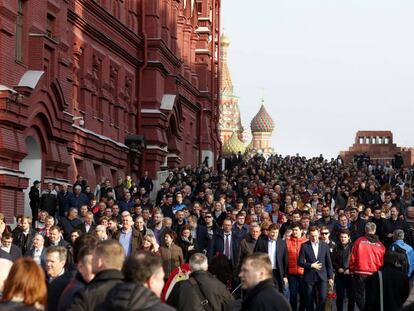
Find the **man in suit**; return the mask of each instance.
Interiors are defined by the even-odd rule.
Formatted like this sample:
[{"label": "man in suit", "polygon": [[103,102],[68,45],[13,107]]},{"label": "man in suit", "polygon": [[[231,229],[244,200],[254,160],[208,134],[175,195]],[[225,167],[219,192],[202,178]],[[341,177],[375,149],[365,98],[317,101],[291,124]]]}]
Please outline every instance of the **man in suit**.
[{"label": "man in suit", "polygon": [[224,219],[223,224],[222,230],[214,234],[209,253],[209,259],[213,258],[216,255],[221,254],[226,256],[229,260],[231,268],[236,266],[238,245],[237,237],[232,233],[232,223],[230,219]]},{"label": "man in suit", "polygon": [[313,306],[315,290],[317,287],[319,296],[317,308],[316,310],[324,310],[327,296],[327,288],[328,282],[332,287],[333,283],[333,268],[329,250],[329,246],[325,243],[319,240],[319,229],[315,226],[311,226],[309,229],[309,236],[310,240],[302,244],[299,255],[298,262],[299,266],[304,267],[304,274],[303,278],[306,306],[306,310],[310,311],[314,310]]},{"label": "man in suit", "polygon": [[284,285],[287,284],[288,262],[287,250],[285,241],[279,238],[279,224],[272,224],[269,226],[268,237],[263,237],[257,241],[254,250],[255,253],[260,252],[268,254],[270,260],[272,265],[272,273],[274,282],[280,292],[283,293],[284,289]]},{"label": "man in suit", "polygon": [[93,222],[94,220],[94,216],[92,212],[88,211],[85,216],[84,218],[84,222],[78,226],[78,230],[79,228],[82,232],[83,233],[92,233],[94,230],[96,226]]},{"label": "man in suit", "polygon": [[15,245],[13,245],[13,238],[12,234],[8,232],[4,232],[1,239],[1,249],[5,251],[10,254],[11,257],[13,262],[19,258],[22,257],[22,253],[20,248]]},{"label": "man in suit", "polygon": [[30,257],[39,265],[43,268],[45,269],[46,267],[46,247],[44,247],[44,242],[45,244],[44,237],[40,234],[39,233],[34,236],[31,248],[25,253],[25,257]]}]

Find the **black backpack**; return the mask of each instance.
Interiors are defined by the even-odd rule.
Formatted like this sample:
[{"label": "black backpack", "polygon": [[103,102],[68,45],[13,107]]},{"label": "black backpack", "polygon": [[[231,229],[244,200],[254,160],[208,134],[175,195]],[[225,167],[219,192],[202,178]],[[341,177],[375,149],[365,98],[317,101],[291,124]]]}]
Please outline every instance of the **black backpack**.
[{"label": "black backpack", "polygon": [[408,274],[409,268],[409,263],[407,254],[405,250],[396,244],[393,244],[391,247],[391,251],[392,251],[397,254],[399,259],[397,265],[399,266],[396,268],[400,268],[403,273]]}]

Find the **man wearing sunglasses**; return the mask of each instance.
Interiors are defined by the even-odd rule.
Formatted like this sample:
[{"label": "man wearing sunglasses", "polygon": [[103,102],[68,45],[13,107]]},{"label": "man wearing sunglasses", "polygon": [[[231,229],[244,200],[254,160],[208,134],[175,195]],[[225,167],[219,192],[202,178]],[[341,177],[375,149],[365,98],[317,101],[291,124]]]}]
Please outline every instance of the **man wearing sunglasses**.
[{"label": "man wearing sunglasses", "polygon": [[328,244],[330,253],[332,256],[332,253],[336,247],[336,243],[332,240],[330,238],[330,232],[328,227],[326,226],[321,226],[320,229],[320,240]]}]

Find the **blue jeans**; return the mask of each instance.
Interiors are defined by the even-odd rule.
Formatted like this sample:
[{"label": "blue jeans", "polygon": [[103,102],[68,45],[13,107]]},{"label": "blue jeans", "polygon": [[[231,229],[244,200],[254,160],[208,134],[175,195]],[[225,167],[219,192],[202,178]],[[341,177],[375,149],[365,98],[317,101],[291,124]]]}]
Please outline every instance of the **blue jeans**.
[{"label": "blue jeans", "polygon": [[290,296],[289,299],[292,310],[293,311],[297,311],[298,309],[298,294],[299,296],[299,310],[303,311],[305,306],[304,303],[303,286],[302,275],[294,274],[289,274],[288,276],[288,280]]}]

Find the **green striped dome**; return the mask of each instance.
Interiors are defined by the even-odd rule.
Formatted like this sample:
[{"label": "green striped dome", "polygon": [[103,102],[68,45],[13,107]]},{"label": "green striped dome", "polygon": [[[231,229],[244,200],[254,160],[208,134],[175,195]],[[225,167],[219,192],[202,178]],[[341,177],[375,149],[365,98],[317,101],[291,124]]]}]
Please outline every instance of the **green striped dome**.
[{"label": "green striped dome", "polygon": [[272,119],[266,110],[263,104],[262,105],[259,111],[253,119],[252,119],[250,127],[252,132],[273,132],[274,128],[274,123]]},{"label": "green striped dome", "polygon": [[239,152],[244,153],[246,149],[243,143],[240,141],[236,132],[233,132],[232,136],[230,138],[223,146],[223,153],[226,154],[230,154],[235,153],[235,154]]}]

